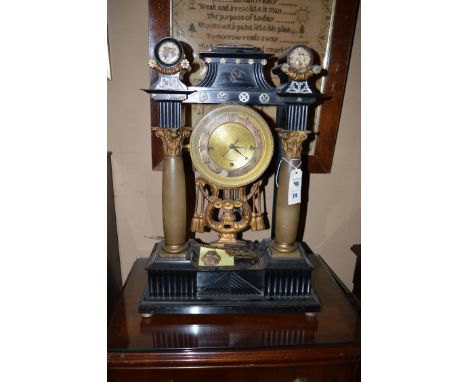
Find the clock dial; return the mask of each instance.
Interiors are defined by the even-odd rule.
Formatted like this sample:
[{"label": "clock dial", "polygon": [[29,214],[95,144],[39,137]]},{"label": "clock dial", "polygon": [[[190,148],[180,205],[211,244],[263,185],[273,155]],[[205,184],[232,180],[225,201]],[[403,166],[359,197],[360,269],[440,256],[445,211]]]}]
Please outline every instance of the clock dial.
[{"label": "clock dial", "polygon": [[226,170],[236,170],[245,166],[251,166],[254,162],[253,158],[256,146],[255,138],[251,130],[247,127],[239,123],[228,122],[216,128],[208,139],[208,154],[216,166]]},{"label": "clock dial", "polygon": [[291,67],[298,72],[305,72],[309,68],[312,59],[311,54],[308,50],[303,47],[299,46],[291,51],[288,57],[288,62]]},{"label": "clock dial", "polygon": [[241,186],[252,182],[261,175],[268,166],[272,156],[273,146],[273,139],[269,128],[265,121],[253,110],[244,106],[230,105],[216,108],[206,115],[197,125],[192,135],[190,147],[193,162],[198,171],[210,181],[222,186],[235,187]]},{"label": "clock dial", "polygon": [[164,41],[159,47],[157,51],[157,53],[159,60],[163,63],[167,65],[171,65],[177,62],[181,56],[181,52],[179,48],[175,42],[171,41]]}]

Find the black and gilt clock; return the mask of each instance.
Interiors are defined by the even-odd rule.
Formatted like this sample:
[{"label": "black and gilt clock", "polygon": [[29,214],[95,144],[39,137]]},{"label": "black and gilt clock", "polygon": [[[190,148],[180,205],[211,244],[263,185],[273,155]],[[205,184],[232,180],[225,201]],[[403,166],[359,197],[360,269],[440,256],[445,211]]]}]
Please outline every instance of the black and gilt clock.
[{"label": "black and gilt clock", "polygon": [[[164,153],[163,172],[163,218],[164,240],[156,244],[147,265],[148,283],[138,311],[146,317],[159,313],[212,313],[286,311],[316,312],[321,308],[312,286],[313,268],[301,243],[296,240],[300,209],[302,145],[309,136],[308,125],[310,107],[320,101],[321,95],[308,84],[309,78],[321,69],[313,63],[313,52],[305,45],[294,46],[278,58],[278,64],[273,70],[281,79],[278,89],[268,81],[265,69],[274,56],[251,46],[220,45],[207,52],[198,53],[206,68],[205,78],[196,86],[182,82],[180,72],[190,69],[181,43],[174,38],[164,38],[154,47],[154,57],[149,60],[149,66],[158,72],[158,77],[147,91],[159,105],[159,125],[153,128],[154,134],[162,140]],[[276,154],[277,163],[274,230],[262,241],[243,240],[242,233],[247,230],[265,230],[268,226],[264,209],[264,174]],[[190,116],[190,107],[196,103],[215,106],[193,126],[186,126],[183,120],[184,110]],[[255,106],[271,106],[277,109],[276,125],[269,125]],[[218,239],[207,244],[199,238],[188,239],[188,230],[196,234],[211,230],[218,233]],[[186,224],[188,213],[192,215],[191,224]],[[190,167],[194,177],[185,176]],[[192,166],[183,165],[185,160],[191,162]],[[194,184],[186,184],[193,177]],[[186,203],[190,197],[195,203]],[[189,212],[188,205],[194,205]]]}]

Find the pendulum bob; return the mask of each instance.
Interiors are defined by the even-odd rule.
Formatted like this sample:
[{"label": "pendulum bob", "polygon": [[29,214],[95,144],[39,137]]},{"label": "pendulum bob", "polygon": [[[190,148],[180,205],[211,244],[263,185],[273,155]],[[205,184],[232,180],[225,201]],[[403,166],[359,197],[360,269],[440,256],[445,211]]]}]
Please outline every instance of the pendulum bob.
[{"label": "pendulum bob", "polygon": [[298,251],[297,235],[301,204],[299,203],[288,205],[289,180],[291,172],[296,168],[300,167],[302,144],[305,140],[309,132],[303,131],[286,131],[281,129],[277,129],[282,144],[281,146],[283,158],[280,165],[279,172],[275,211],[275,236],[271,246],[273,253],[278,252],[283,254],[287,253],[291,254]]},{"label": "pendulum bob", "polygon": [[[218,233],[219,237],[218,240],[211,244],[217,246],[245,244],[244,242],[237,239],[237,234],[249,228],[253,230],[264,229],[263,214],[259,205],[259,189],[261,181],[256,182],[248,195],[245,195],[245,187],[229,188],[221,188],[216,184],[207,181],[199,177],[196,181],[196,189],[195,210],[192,218],[191,227],[192,232],[204,232],[206,227]],[[252,207],[248,203],[252,199]],[[205,192],[205,185],[209,189]],[[207,205],[205,210],[205,200]]]},{"label": "pendulum bob", "polygon": [[163,166],[162,204],[163,210],[163,226],[164,236],[163,249],[164,253],[169,254],[175,257],[184,257],[187,248],[186,235],[186,193],[185,176],[182,152],[182,144],[184,139],[190,136],[190,129],[184,128],[179,129],[159,128],[154,128],[155,135],[161,138],[163,142],[164,155]]},{"label": "pendulum bob", "polygon": [[[218,246],[231,245],[235,245],[243,242],[237,239],[237,234],[247,229],[251,220],[251,210],[248,203],[237,200],[221,200],[219,199],[213,202],[209,201],[205,214],[205,220],[209,228],[217,232],[219,237],[218,240],[211,244]],[[215,221],[213,218],[213,214],[215,209],[221,210],[219,221]],[[242,217],[240,220],[236,220],[236,217],[233,211],[234,207],[238,209]]]},{"label": "pendulum bob", "polygon": [[[206,225],[212,230],[218,232],[219,237],[218,240],[210,244],[217,246],[234,245],[244,243],[236,238],[237,234],[247,229],[249,226],[252,219],[252,211],[246,199],[223,200],[218,198],[210,198],[204,216]],[[217,221],[212,217],[216,210],[220,210],[221,212],[218,220]],[[236,220],[236,217],[234,213],[234,207],[238,210],[241,216],[241,220]]]}]

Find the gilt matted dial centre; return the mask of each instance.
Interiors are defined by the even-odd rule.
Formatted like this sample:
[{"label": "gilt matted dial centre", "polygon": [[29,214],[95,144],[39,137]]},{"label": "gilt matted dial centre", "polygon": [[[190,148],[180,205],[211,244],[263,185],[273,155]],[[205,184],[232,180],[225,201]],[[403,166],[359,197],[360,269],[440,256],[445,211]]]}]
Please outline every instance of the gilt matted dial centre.
[{"label": "gilt matted dial centre", "polygon": [[254,181],[266,170],[271,159],[273,151],[273,139],[268,125],[258,113],[246,106],[234,105],[229,105],[216,108],[203,117],[195,128],[191,138],[190,150],[193,162],[198,171],[208,180],[219,185],[229,187],[237,187],[245,185]]},{"label": "gilt matted dial centre", "polygon": [[226,170],[236,170],[245,166],[252,162],[252,157],[260,148],[256,143],[254,133],[246,127],[239,123],[229,122],[219,126],[212,133],[208,139],[208,154],[216,166]]}]

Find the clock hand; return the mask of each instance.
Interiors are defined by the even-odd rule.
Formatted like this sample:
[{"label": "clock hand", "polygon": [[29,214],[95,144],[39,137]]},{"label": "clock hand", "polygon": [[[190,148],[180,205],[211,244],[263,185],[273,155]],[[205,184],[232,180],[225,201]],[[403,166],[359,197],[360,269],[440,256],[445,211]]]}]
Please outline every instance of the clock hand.
[{"label": "clock hand", "polygon": [[237,141],[238,143],[239,138],[237,138],[236,142],[233,142],[235,143],[229,145],[229,149],[222,155],[223,157],[232,149],[236,150],[237,151],[242,155],[237,149],[238,148],[245,148],[242,146],[236,146]]},{"label": "clock hand", "polygon": [[241,155],[246,159],[248,160],[248,157],[247,157],[243,154],[235,147],[233,147],[234,150]]}]

